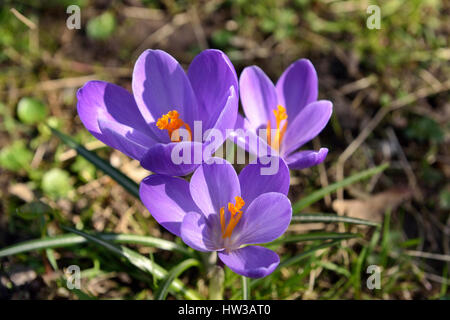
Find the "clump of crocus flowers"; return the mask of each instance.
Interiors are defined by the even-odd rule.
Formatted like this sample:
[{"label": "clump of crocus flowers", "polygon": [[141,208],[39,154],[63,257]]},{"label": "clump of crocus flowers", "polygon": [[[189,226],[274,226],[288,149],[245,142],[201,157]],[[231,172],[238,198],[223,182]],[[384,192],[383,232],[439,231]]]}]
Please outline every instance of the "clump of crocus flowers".
[{"label": "clump of crocus flowers", "polygon": [[[140,183],[140,198],[156,221],[195,250],[217,252],[218,258],[233,271],[241,275],[254,278],[264,277],[274,271],[280,261],[277,253],[259,244],[271,242],[282,235],[290,224],[292,213],[291,203],[287,197],[289,186],[289,169],[303,169],[323,162],[329,150],[297,150],[321,132],[329,120],[332,112],[332,102],[318,99],[318,83],[316,71],[310,61],[303,59],[295,62],[283,73],[275,86],[260,68],[254,66],[245,68],[238,81],[236,71],[227,56],[219,50],[205,50],[192,61],[187,73],[172,56],[162,50],[147,50],[138,58],[133,71],[132,94],[122,87],[102,81],[89,81],[78,92],[78,113],[83,124],[94,136],[108,145],[139,161],[143,167],[154,172]],[[213,155],[224,142],[228,139],[260,157],[259,148],[266,148],[269,152],[248,165],[238,174],[230,163]],[[179,155],[180,149],[184,153],[201,152],[201,162],[174,162],[174,154]],[[279,163],[275,172],[263,174],[267,157],[275,157]],[[242,134],[256,137],[257,146],[252,145],[242,138]],[[239,94],[245,116],[238,115],[238,100]],[[206,132],[198,139],[195,132],[199,125]],[[193,173],[189,182],[181,177]],[[240,129],[238,135],[232,132],[236,129]],[[258,134],[261,129],[265,134]]]}]

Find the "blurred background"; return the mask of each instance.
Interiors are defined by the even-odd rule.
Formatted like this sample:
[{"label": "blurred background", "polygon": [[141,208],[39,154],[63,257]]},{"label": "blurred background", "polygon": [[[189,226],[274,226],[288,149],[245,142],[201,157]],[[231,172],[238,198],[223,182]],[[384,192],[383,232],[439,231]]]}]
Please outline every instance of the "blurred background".
[{"label": "blurred background", "polygon": [[[229,56],[239,74],[246,65],[259,65],[274,82],[288,65],[299,58],[310,58],[319,75],[319,98],[331,100],[335,106],[331,122],[310,147],[326,146],[330,151],[324,165],[292,173],[290,198],[294,202],[316,190],[363,170],[388,162],[389,168],[372,178],[333,193],[306,211],[334,213],[381,222],[383,229],[364,227],[356,229],[363,237],[317,253],[294,266],[287,268],[254,290],[254,298],[275,299],[422,299],[449,298],[450,232],[450,126],[449,77],[450,2],[434,0],[347,1],[329,0],[222,0],[200,1],[176,0],[130,0],[126,1],[82,0],[16,1],[2,0],[0,8],[0,249],[22,241],[62,233],[58,222],[89,230],[148,235],[181,242],[156,224],[142,204],[119,185],[53,136],[46,124],[56,127],[121,170],[137,182],[148,174],[137,162],[103,145],[86,131],[76,113],[76,90],[89,80],[98,79],[116,83],[130,90],[133,64],[144,49],[162,49],[170,53],[186,68],[197,53],[208,48],[219,48]],[[0,299],[81,299],[85,298],[152,299],[153,291],[143,275],[101,249],[90,245],[0,257]],[[71,292],[60,279],[64,268],[72,264],[80,265],[83,272],[83,292]],[[164,267],[176,264],[177,254],[146,247],[135,247],[141,254],[150,255]],[[373,263],[382,267],[381,289],[368,290],[366,268]],[[181,281],[201,291],[206,290],[204,280],[193,270],[184,274]],[[80,29],[69,29],[66,22],[74,11],[66,11],[71,4],[80,7]],[[329,232],[345,227],[316,224],[295,225],[298,233],[326,228]],[[282,248],[281,253],[287,257],[303,251],[306,245],[293,243]],[[366,12],[370,4],[380,8],[380,29],[373,28],[374,11]],[[231,276],[226,281],[239,281]]]}]

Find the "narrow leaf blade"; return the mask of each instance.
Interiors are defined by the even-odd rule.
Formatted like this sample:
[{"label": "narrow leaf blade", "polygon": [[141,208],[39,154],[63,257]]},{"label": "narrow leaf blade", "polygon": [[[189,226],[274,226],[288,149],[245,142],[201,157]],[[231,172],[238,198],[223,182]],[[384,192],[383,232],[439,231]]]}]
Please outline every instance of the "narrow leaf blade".
[{"label": "narrow leaf blade", "polygon": [[345,223],[363,225],[379,227],[379,223],[367,220],[356,218],[344,216],[339,216],[335,214],[319,213],[305,213],[303,214],[297,214],[292,217],[291,223],[315,223],[319,222],[326,223],[334,223],[341,222]]},{"label": "narrow leaf blade", "polygon": [[165,278],[165,279],[159,290],[156,295],[156,299],[158,300],[162,300],[166,299],[169,289],[175,279],[179,277],[183,272],[190,268],[195,266],[199,266],[199,261],[195,259],[187,259],[182,262],[176,266],[172,269],[170,271]]},{"label": "narrow leaf blade", "polygon": [[320,200],[327,195],[332,193],[341,188],[345,187],[361,180],[367,179],[374,175],[384,171],[388,166],[387,162],[377,167],[366,170],[353,175],[343,180],[330,185],[326,187],[316,191],[295,203],[293,206],[293,212],[294,214],[299,212],[303,209]]},{"label": "narrow leaf blade", "polygon": [[358,237],[362,237],[360,234],[348,233],[324,232],[313,232],[315,233],[302,234],[292,235],[288,235],[278,239],[266,245],[270,246],[273,245],[277,245],[285,243],[300,242],[308,241],[325,240],[344,240]]},{"label": "narrow leaf blade", "polygon": [[120,171],[110,165],[108,162],[101,158],[93,152],[88,150],[79,144],[70,137],[62,133],[56,129],[50,127],[51,131],[58,137],[68,146],[76,150],[79,155],[80,155],[90,162],[97,168],[101,170],[125,188],[129,193],[138,198],[139,198],[139,188],[138,184],[125,175]]},{"label": "narrow leaf blade", "polygon": [[[62,227],[64,229],[77,234],[92,242],[97,244],[114,253],[128,260],[132,264],[142,271],[149,273],[159,279],[164,279],[169,273],[163,268],[149,259],[126,247],[122,246],[117,246],[85,232],[67,227]],[[201,299],[200,295],[194,291],[186,288],[182,282],[177,279],[171,282],[170,288],[181,293],[188,299],[194,300]]]},{"label": "narrow leaf blade", "polygon": [[[30,251],[71,246],[88,242],[88,240],[80,235],[72,234],[67,234],[50,237],[48,237],[26,241],[4,248],[0,250],[0,257],[8,256]],[[137,244],[154,247],[163,250],[180,252],[187,255],[192,256],[192,253],[182,246],[170,241],[162,239],[145,236],[134,235],[130,234],[96,234],[96,236],[105,241],[111,241],[115,243],[128,244]]]}]

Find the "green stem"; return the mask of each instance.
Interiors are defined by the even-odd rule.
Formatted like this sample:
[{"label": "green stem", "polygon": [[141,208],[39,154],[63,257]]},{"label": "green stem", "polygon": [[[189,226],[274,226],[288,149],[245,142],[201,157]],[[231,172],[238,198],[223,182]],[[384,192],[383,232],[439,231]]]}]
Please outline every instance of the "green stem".
[{"label": "green stem", "polygon": [[219,266],[214,266],[211,271],[211,273],[209,285],[209,299],[212,300],[223,300],[224,282],[225,277],[223,268]]},{"label": "green stem", "polygon": [[244,276],[242,276],[242,299],[245,300],[249,300],[250,298],[250,279]]},{"label": "green stem", "polygon": [[224,283],[225,277],[224,270],[222,266],[217,265],[217,255],[214,251],[209,257],[208,273],[209,279],[209,300],[223,300]]}]

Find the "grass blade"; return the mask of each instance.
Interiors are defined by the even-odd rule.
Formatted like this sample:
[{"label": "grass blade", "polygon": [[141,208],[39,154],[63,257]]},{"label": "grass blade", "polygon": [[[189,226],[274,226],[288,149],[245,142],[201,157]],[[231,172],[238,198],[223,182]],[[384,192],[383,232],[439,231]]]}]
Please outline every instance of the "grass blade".
[{"label": "grass blade", "polygon": [[191,267],[195,266],[199,266],[199,261],[195,259],[187,259],[173,268],[164,279],[163,283],[160,288],[156,294],[156,299],[158,300],[162,300],[166,299],[169,289],[175,279],[179,277],[183,272]]},{"label": "grass blade", "polygon": [[387,162],[377,167],[366,170],[353,175],[343,180],[330,185],[326,187],[316,191],[295,203],[293,206],[293,212],[294,214],[299,212],[303,209],[320,200],[327,195],[332,193],[341,188],[345,187],[354,183],[358,181],[370,178],[370,177],[383,171],[388,167]]},{"label": "grass blade", "polygon": [[77,151],[77,153],[93,164],[97,168],[101,170],[112,178],[125,188],[129,193],[138,198],[139,198],[139,188],[138,184],[125,175],[120,171],[113,167],[106,161],[98,156],[93,152],[88,150],[81,145],[76,142],[70,137],[62,133],[56,129],[50,127],[51,131],[63,141],[67,145]]},{"label": "grass blade", "polygon": [[[8,256],[30,251],[53,248],[67,247],[88,242],[88,240],[80,235],[72,234],[65,234],[52,237],[48,237],[26,241],[10,246],[0,250],[0,257]],[[106,241],[111,241],[115,243],[130,244],[137,244],[154,247],[159,249],[179,252],[187,255],[192,256],[192,253],[182,246],[170,241],[152,237],[127,234],[96,234],[96,237]]]},{"label": "grass blade", "polygon": [[[72,228],[66,227],[62,228],[66,230],[82,236],[88,240],[101,246],[113,253],[125,258],[132,264],[142,271],[149,273],[159,279],[163,279],[167,277],[168,273],[165,269],[138,253],[124,246],[117,246],[100,238]],[[190,289],[187,289],[182,282],[176,279],[169,284],[171,289],[177,292],[181,292],[187,299],[196,300],[203,298],[198,293]]]},{"label": "grass blade", "polygon": [[313,213],[309,214],[305,213],[306,214],[297,214],[292,217],[291,223],[317,223],[315,222],[330,223],[342,222],[344,223],[364,225],[371,226],[379,227],[380,224],[372,221],[349,217],[343,216],[339,216],[335,214],[319,213]]},{"label": "grass blade", "polygon": [[293,235],[289,235],[282,238],[276,240],[268,244],[268,246],[294,242],[310,241],[319,240],[342,240],[354,238],[362,236],[360,234],[348,233],[324,232],[314,232],[316,233],[301,234]]}]

